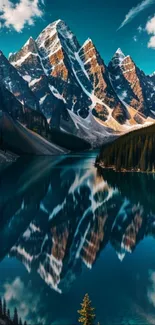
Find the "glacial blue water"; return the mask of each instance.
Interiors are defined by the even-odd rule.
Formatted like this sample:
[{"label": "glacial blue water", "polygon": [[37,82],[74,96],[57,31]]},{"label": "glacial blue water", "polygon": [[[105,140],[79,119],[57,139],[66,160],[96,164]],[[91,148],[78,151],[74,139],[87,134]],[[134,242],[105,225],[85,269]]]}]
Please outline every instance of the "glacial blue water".
[{"label": "glacial blue water", "polygon": [[155,191],[155,179],[153,174],[127,173],[116,173],[112,171],[97,170],[94,165],[96,152],[75,155],[51,158],[47,157],[20,159],[13,164],[0,171],[0,295],[6,299],[8,307],[12,310],[17,307],[19,315],[31,324],[64,325],[78,324],[78,316],[77,312],[84,295],[88,293],[96,310],[96,320],[105,325],[116,324],[155,324],[155,318]]}]

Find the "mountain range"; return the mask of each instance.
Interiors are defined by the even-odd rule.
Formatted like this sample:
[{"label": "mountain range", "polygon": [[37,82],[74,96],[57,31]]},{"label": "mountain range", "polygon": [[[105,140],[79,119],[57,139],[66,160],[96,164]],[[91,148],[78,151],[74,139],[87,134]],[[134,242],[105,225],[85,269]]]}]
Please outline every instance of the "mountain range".
[{"label": "mountain range", "polygon": [[[40,132],[40,136],[57,145],[53,139],[47,137],[47,129],[55,129],[62,132],[60,139],[66,133],[74,135],[78,144],[80,138],[85,141],[93,147],[99,146],[104,142],[118,135],[131,130],[154,123],[155,115],[155,80],[154,75],[149,76],[139,69],[130,56],[125,56],[122,51],[118,49],[107,66],[106,66],[95,45],[91,39],[86,40],[82,46],[65,22],[58,20],[47,26],[40,34],[35,41],[31,36],[22,48],[17,53],[10,53],[8,60],[1,51],[0,54],[0,94],[6,92],[7,96],[7,110],[1,100],[0,109],[11,116],[11,118],[19,122],[28,128],[38,133],[38,123],[42,125]],[[66,145],[60,141],[58,145],[66,150]],[[5,94],[2,101],[6,101]],[[27,121],[31,119],[31,123]]]}]

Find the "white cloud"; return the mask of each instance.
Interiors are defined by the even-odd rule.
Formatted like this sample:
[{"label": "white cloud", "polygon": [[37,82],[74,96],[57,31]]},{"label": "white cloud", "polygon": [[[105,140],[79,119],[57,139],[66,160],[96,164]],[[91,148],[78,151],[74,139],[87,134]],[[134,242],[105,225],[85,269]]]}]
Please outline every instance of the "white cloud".
[{"label": "white cloud", "polygon": [[148,298],[150,303],[155,307],[155,272],[151,271],[150,270],[149,278],[150,282],[150,286],[147,293]]},{"label": "white cloud", "polygon": [[148,44],[148,48],[150,48],[155,49],[155,36],[152,36],[149,41]]},{"label": "white cloud", "polygon": [[13,313],[14,308],[17,307],[18,311],[20,317],[27,320],[32,320],[33,317],[34,323],[38,324],[39,323],[43,324],[43,325],[47,323],[47,320],[43,317],[39,317],[39,310],[41,306],[40,296],[35,294],[30,286],[26,286],[25,287],[24,282],[21,281],[20,277],[16,277],[13,281],[8,281],[4,284],[2,293],[1,291],[0,293],[2,297],[3,295],[5,299],[8,307],[11,311]]},{"label": "white cloud", "polygon": [[141,12],[151,5],[155,3],[155,0],[144,0],[135,7],[131,8],[125,17],[125,18],[118,29],[118,30],[125,26],[127,24],[132,20]]},{"label": "white cloud", "polygon": [[137,29],[140,34],[143,30],[142,26],[139,26]]},{"label": "white cloud", "polygon": [[133,39],[136,43],[138,40],[136,34],[133,38]]},{"label": "white cloud", "polygon": [[146,30],[148,34],[155,34],[155,16],[153,17],[149,20],[148,21],[146,25]]},{"label": "white cloud", "polygon": [[33,25],[35,21],[35,18],[39,17],[40,19],[43,15],[43,11],[41,6],[44,4],[44,0],[21,0],[17,3],[15,4],[10,0],[0,0],[0,19],[1,27],[6,26],[4,27],[11,28],[9,27],[14,28],[17,32],[21,32],[22,30],[25,26],[26,25],[24,24]]},{"label": "white cloud", "polygon": [[145,28],[146,32],[150,35],[151,34],[154,36],[151,36],[147,46],[149,47],[147,48],[150,48],[155,49],[155,16],[150,19],[148,21]]}]

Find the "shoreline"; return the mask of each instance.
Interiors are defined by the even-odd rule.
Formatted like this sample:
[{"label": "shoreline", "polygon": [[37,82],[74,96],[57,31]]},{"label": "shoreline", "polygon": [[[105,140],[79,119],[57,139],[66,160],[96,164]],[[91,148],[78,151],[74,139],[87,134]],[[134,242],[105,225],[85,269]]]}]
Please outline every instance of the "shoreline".
[{"label": "shoreline", "polygon": [[98,168],[98,167],[103,169],[106,170],[111,170],[117,173],[136,173],[151,174],[155,174],[155,171],[141,171],[140,169],[136,170],[138,169],[127,170],[127,169],[116,170],[115,166],[112,166],[106,167],[101,163],[95,163],[95,167]]}]

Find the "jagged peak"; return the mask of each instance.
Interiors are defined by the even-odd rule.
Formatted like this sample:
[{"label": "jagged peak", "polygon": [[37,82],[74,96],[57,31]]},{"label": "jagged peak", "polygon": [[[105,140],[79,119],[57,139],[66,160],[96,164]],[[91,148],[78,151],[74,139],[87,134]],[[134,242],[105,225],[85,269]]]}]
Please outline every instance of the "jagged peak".
[{"label": "jagged peak", "polygon": [[64,27],[69,29],[69,28],[65,22],[63,20],[59,19],[55,21],[46,26],[43,30],[39,36],[45,33],[50,30],[54,31],[52,30],[56,31],[55,32],[63,27],[64,29]]},{"label": "jagged peak", "polygon": [[112,58],[112,59],[109,64],[112,64],[113,67],[117,67],[120,66],[126,57],[124,53],[122,52],[121,48],[118,48],[114,54]]},{"label": "jagged peak", "polygon": [[12,53],[14,52],[10,52],[8,56],[8,60],[10,60],[11,57],[17,53],[17,52]]},{"label": "jagged peak", "polygon": [[10,53],[8,57],[8,59],[12,64],[12,61],[17,60],[15,59],[17,54],[17,56],[19,55],[24,51],[29,51],[30,48],[34,50],[32,51],[36,51],[36,45],[35,41],[31,35],[29,38],[23,46],[18,52]]},{"label": "jagged peak", "polygon": [[4,56],[3,52],[2,51],[1,49],[0,51],[0,56]]},{"label": "jagged peak", "polygon": [[30,37],[24,45],[23,48],[27,46],[31,43],[34,43],[35,41],[31,35]]},{"label": "jagged peak", "polygon": [[150,77],[154,77],[155,75],[155,71],[148,76]]},{"label": "jagged peak", "polygon": [[[75,36],[68,26],[63,20],[59,19],[52,23],[47,26],[40,34],[36,40],[36,43],[39,49],[41,49],[44,51],[51,52],[52,54],[52,49],[53,47],[53,51],[58,47],[58,43],[60,47],[61,46],[65,47],[65,43],[67,39],[69,44],[70,44],[70,48],[72,52],[78,52],[78,51],[80,47],[78,42]],[[66,45],[66,51],[68,51],[68,45]],[[55,42],[53,42],[53,38],[55,38]],[[49,40],[49,42],[46,41]]]},{"label": "jagged peak", "polygon": [[82,46],[83,47],[85,47],[87,44],[92,43],[93,45],[93,43],[92,39],[88,38],[84,43]]},{"label": "jagged peak", "polygon": [[125,57],[124,53],[122,52],[121,48],[118,48],[115,53],[116,54],[122,57]]},{"label": "jagged peak", "polygon": [[80,53],[87,45],[92,47],[92,48],[96,49],[94,44],[92,40],[93,39],[88,38],[83,44],[81,47],[78,52]]},{"label": "jagged peak", "polygon": [[62,24],[66,25],[66,24],[63,20],[59,19],[55,21],[50,24],[51,25],[54,27],[55,27],[59,26],[57,25],[61,23]]}]

